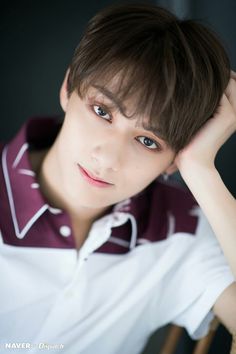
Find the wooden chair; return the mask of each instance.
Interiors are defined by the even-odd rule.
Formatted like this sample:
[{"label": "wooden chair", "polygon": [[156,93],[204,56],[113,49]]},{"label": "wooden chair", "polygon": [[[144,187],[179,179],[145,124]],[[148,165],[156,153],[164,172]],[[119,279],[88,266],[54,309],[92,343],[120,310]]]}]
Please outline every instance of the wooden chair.
[{"label": "wooden chair", "polygon": [[[184,328],[180,327],[176,325],[171,325],[169,329],[162,348],[160,352],[157,354],[174,354],[181,337],[182,336],[184,332]],[[197,341],[195,346],[191,354],[207,354],[210,348],[210,346],[215,335],[217,329],[219,325],[219,321],[216,319],[214,319],[211,325],[211,327],[209,333],[204,337]],[[229,354],[236,354],[236,334],[232,336],[232,343],[231,350]],[[191,353],[186,353],[189,354]]]}]

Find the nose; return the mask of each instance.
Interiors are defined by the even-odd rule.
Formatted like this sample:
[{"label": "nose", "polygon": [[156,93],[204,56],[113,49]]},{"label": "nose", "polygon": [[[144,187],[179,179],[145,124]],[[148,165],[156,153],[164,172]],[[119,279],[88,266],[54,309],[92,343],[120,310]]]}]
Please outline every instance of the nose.
[{"label": "nose", "polygon": [[124,142],[120,141],[117,137],[111,136],[106,138],[104,141],[99,143],[95,143],[95,144],[92,149],[91,156],[93,160],[95,165],[99,170],[99,171],[104,170],[111,170],[115,172],[119,171],[121,167],[125,151],[124,150]]}]

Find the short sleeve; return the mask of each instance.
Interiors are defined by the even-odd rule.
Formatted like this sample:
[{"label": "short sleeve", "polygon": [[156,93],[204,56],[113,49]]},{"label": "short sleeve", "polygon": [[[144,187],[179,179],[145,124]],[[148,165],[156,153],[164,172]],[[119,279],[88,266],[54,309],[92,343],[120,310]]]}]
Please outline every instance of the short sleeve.
[{"label": "short sleeve", "polygon": [[[206,218],[199,208],[199,220],[195,235],[191,236],[193,241],[186,247],[183,259],[176,273],[176,280],[179,281],[179,286],[175,288],[175,300],[174,305],[176,308],[175,315],[172,322],[178,325],[185,327],[189,334],[193,339],[197,339],[207,334],[211,322],[214,316],[212,310],[213,305],[224,290],[235,280],[233,275],[216,238]],[[177,245],[181,249],[181,235],[173,235],[172,238],[176,237],[180,239]]]},{"label": "short sleeve", "polygon": [[155,276],[158,278],[153,295],[150,315],[151,317],[151,330],[154,330],[169,323],[173,323],[185,328],[189,334],[193,339],[197,339],[207,334],[213,315],[212,309],[217,299],[227,287],[235,281],[234,277],[231,271],[218,242],[210,226],[201,210],[197,207],[198,218],[198,222],[195,234],[191,234],[184,232],[179,232],[172,235],[167,239],[153,245],[153,249],[157,262],[158,271]]}]

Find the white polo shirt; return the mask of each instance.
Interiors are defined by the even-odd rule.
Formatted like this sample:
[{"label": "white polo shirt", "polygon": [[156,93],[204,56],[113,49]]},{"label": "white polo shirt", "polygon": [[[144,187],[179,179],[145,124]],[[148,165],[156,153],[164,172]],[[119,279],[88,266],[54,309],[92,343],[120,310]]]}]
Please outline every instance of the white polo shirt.
[{"label": "white polo shirt", "polygon": [[62,210],[51,208],[44,199],[28,161],[28,149],[31,144],[41,140],[45,134],[55,137],[57,126],[54,120],[40,120],[29,121],[14,139],[4,147],[2,154],[2,169],[0,175],[0,227],[1,233],[0,256],[1,287],[0,298],[0,351],[8,353],[38,353],[46,351],[69,354],[136,354],[141,353],[150,335],[158,328],[171,322],[184,326],[194,339],[206,334],[213,316],[211,309],[218,297],[234,280],[217,241],[206,219],[189,192],[179,187],[155,181],[142,193],[111,208],[106,215],[94,223],[84,244],[78,252],[75,248],[75,244],[69,218]]}]

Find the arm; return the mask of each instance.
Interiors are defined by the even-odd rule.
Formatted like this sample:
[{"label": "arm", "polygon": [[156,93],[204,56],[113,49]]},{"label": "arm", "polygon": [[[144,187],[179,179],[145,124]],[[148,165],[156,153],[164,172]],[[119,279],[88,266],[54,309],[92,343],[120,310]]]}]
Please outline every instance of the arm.
[{"label": "arm", "polygon": [[[213,118],[212,117],[197,134],[187,147],[182,150],[176,157],[175,162],[180,172],[182,177],[196,199],[206,216],[220,244],[236,279],[236,201],[224,184],[214,164],[215,157],[219,149],[224,143],[236,130],[236,78],[233,72],[229,84],[223,96],[218,109]],[[217,301],[213,309],[215,313],[231,331],[236,332],[236,282],[226,289]]]},{"label": "arm", "polygon": [[176,157],[175,162],[185,182],[195,197],[206,216],[218,240],[231,267],[233,273],[236,278],[236,258],[235,254],[236,248],[236,201],[224,184],[214,164],[215,156],[219,149],[224,143],[236,130],[236,80],[232,78],[222,99],[218,110],[215,114],[198,133],[186,148],[179,153]]}]

